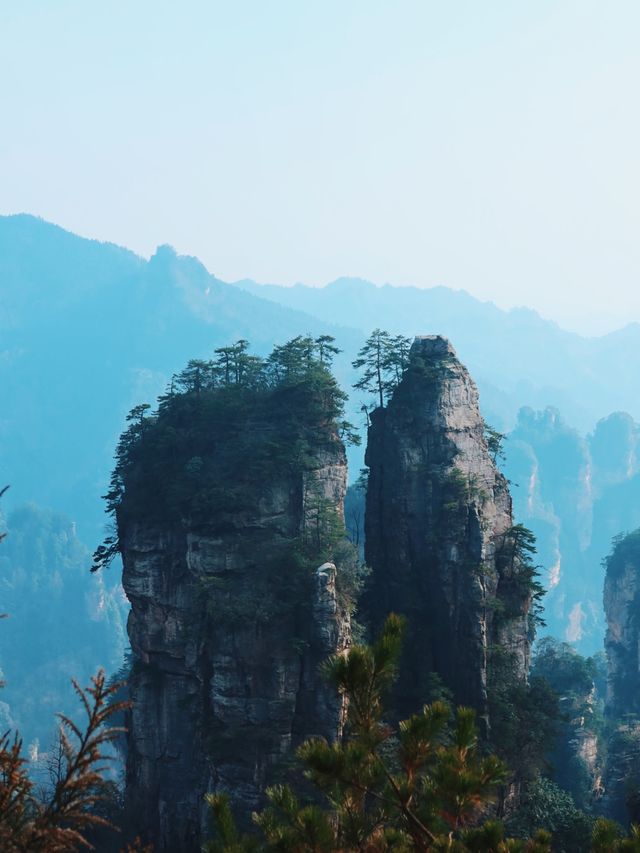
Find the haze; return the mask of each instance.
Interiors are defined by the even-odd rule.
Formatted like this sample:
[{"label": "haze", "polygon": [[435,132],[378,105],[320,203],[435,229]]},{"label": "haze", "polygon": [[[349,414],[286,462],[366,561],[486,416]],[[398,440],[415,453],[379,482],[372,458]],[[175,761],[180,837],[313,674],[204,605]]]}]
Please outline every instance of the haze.
[{"label": "haze", "polygon": [[109,3],[20,1],[0,6],[0,213],[31,212],[83,235],[123,244],[148,257],[164,241],[201,259],[218,277],[318,285],[342,275],[358,275],[379,282],[460,288],[505,307],[526,304],[567,327],[592,335],[640,319],[640,168],[640,121],[638,109],[640,6],[633,2],[413,2],[257,2]]}]

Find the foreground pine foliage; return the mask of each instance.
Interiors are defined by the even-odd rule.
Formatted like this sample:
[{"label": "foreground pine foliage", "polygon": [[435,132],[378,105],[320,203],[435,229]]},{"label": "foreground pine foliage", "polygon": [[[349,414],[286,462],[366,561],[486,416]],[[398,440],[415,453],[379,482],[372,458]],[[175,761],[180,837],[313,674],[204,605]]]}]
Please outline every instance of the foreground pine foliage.
[{"label": "foreground pine foliage", "polygon": [[640,827],[632,824],[629,836],[624,836],[621,827],[613,821],[599,817],[595,824],[592,841],[592,853],[640,853]]},{"label": "foreground pine foliage", "polygon": [[324,667],[327,676],[348,701],[348,714],[344,738],[332,744],[318,738],[306,741],[297,752],[307,776],[321,795],[315,802],[302,803],[289,786],[279,785],[268,789],[269,807],[252,818],[261,831],[261,836],[239,835],[225,795],[212,795],[208,799],[219,837],[202,848],[208,853],[237,853],[260,850],[288,853],[328,853],[436,851],[502,853],[550,853],[550,836],[542,830],[531,840],[506,839],[502,823],[483,819],[494,798],[496,787],[506,779],[506,768],[497,757],[480,753],[473,709],[459,707],[454,716],[446,703],[436,701],[397,726],[385,722],[383,698],[395,678],[404,622],[394,614],[387,619],[380,638],[371,646],[356,645],[345,655],[331,658]]},{"label": "foreground pine foliage", "polygon": [[28,763],[22,753],[22,743],[17,735],[13,738],[7,733],[0,737],[0,849],[5,853],[66,853],[84,848],[94,849],[86,838],[87,831],[100,826],[115,828],[103,817],[95,813],[95,806],[107,797],[109,784],[105,777],[108,759],[103,748],[118,737],[123,729],[107,725],[110,719],[128,706],[128,702],[112,700],[122,684],[107,685],[105,674],[101,669],[86,689],[72,682],[88,719],[83,730],[66,716],[60,714],[63,758],[60,775],[50,795],[44,800],[36,796],[33,783],[28,774]]}]

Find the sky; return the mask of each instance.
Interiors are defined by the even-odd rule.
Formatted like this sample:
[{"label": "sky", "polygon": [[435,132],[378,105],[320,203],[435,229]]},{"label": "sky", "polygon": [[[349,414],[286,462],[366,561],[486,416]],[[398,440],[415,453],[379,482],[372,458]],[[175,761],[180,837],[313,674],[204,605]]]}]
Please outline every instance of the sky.
[{"label": "sky", "polygon": [[382,283],[459,287],[505,308],[526,305],[576,331],[596,335],[640,319],[640,4],[635,0],[537,0],[533,1],[335,0],[202,0],[127,0],[0,0],[0,214],[31,212],[81,235],[122,244],[147,257],[163,242],[199,258],[220,279],[319,285],[346,274]]}]

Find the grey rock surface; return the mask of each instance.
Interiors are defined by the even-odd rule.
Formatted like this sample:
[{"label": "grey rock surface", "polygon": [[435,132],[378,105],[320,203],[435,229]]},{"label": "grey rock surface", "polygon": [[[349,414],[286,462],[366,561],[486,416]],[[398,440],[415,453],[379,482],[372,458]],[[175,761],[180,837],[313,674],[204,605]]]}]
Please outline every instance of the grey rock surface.
[{"label": "grey rock surface", "polygon": [[213,517],[204,529],[180,518],[168,527],[129,522],[120,529],[124,565],[123,586],[132,605],[128,628],[135,663],[129,686],[133,702],[128,735],[127,796],[136,824],[159,852],[199,851],[206,822],[205,793],[227,791],[237,814],[246,818],[262,801],[264,789],[285,762],[290,761],[292,748],[311,734],[334,738],[342,726],[343,704],[318,673],[321,661],[345,649],[350,641],[349,614],[341,607],[336,589],[336,566],[323,564],[303,589],[292,595],[275,555],[286,552],[287,545],[308,522],[307,495],[321,496],[341,516],[346,485],[346,460],[343,445],[334,434],[327,437],[304,477],[286,473],[266,485],[256,481],[255,511],[220,523]]},{"label": "grey rock surface", "polygon": [[448,340],[438,336],[417,337],[411,347],[410,366],[385,408],[372,412],[366,459],[370,470],[366,509],[366,560],[373,573],[365,607],[379,623],[390,610],[407,615],[406,676],[399,689],[399,712],[409,713],[418,708],[428,692],[428,680],[434,672],[452,692],[456,702],[474,706],[486,720],[488,666],[492,644],[501,643],[513,656],[518,674],[525,679],[530,657],[529,600],[514,589],[512,570],[500,558],[500,550],[513,523],[511,499],[507,483],[494,462],[488,448],[475,385]]}]

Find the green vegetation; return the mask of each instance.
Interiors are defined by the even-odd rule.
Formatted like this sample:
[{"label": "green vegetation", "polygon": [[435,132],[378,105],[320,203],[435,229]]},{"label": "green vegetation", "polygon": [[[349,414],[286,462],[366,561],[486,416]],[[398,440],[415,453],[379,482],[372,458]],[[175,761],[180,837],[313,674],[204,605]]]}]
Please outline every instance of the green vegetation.
[{"label": "green vegetation", "polygon": [[345,655],[331,658],[325,666],[326,675],[347,700],[348,716],[345,737],[332,745],[319,738],[307,740],[297,754],[320,797],[304,803],[289,786],[276,786],[268,790],[269,806],[253,818],[262,836],[239,836],[224,795],[208,796],[218,835],[203,848],[208,853],[227,853],[258,850],[309,853],[364,851],[504,851],[550,852],[548,833],[540,830],[531,841],[506,840],[503,826],[496,820],[482,820],[499,784],[506,778],[506,769],[498,758],[481,753],[472,709],[458,708],[452,719],[449,705],[435,701],[397,726],[389,725],[384,713],[384,697],[395,678],[403,630],[402,619],[390,615],[378,640],[371,645],[356,645]]},{"label": "green vegetation", "polygon": [[[396,726],[389,723],[383,702],[396,676],[404,621],[391,614],[376,643],[354,646],[346,655],[332,658],[325,665],[325,673],[347,701],[348,717],[344,737],[332,744],[316,737],[305,742],[296,753],[313,790],[304,797],[288,785],[277,785],[267,790],[268,807],[252,817],[258,832],[242,834],[238,831],[225,794],[207,795],[216,836],[204,844],[203,853],[329,853],[384,852],[530,853],[640,853],[640,828],[632,824],[628,837],[618,823],[593,816],[577,808],[570,794],[540,775],[524,787],[518,809],[504,824],[494,817],[501,784],[513,776],[499,758],[482,750],[470,708],[460,708],[453,714],[447,701],[436,700]],[[545,739],[546,733],[538,728],[532,734]]]},{"label": "green vegetation", "polygon": [[[457,361],[455,355],[449,351],[440,353],[436,360],[422,357],[419,349],[410,359],[406,369],[417,381],[428,388],[432,399],[436,399],[440,393],[445,378],[451,374],[451,370]],[[405,401],[409,406],[411,401]]]},{"label": "green vegetation", "polygon": [[[603,674],[603,662],[597,657],[585,658],[569,645],[550,637],[545,637],[538,644],[532,667],[532,677],[544,679],[558,695],[561,714],[556,740],[548,754],[554,779],[561,787],[572,795],[578,807],[589,810],[593,807],[594,796],[592,774],[576,750],[576,736],[602,736],[604,729],[604,698],[596,692],[596,684],[601,682]],[[600,765],[602,756],[598,756]]]},{"label": "green vegetation", "polygon": [[362,468],[357,479],[348,489],[345,499],[345,522],[350,540],[358,550],[360,557],[364,560],[365,515],[366,495],[368,486],[369,468]]},{"label": "green vegetation", "polygon": [[501,577],[502,597],[511,603],[503,612],[503,617],[511,618],[528,611],[530,639],[533,640],[537,626],[544,626],[542,599],[545,594],[545,589],[539,581],[539,567],[533,559],[537,552],[535,536],[532,531],[519,522],[508,529],[505,534],[497,556],[497,562]]},{"label": "green vegetation", "polygon": [[461,541],[466,537],[466,529],[468,521],[469,504],[476,503],[483,505],[489,497],[487,493],[478,486],[476,478],[466,474],[457,467],[454,467],[438,477],[436,481],[440,496],[439,502],[441,515],[436,529],[446,529],[448,538],[459,533]]},{"label": "green vegetation", "polygon": [[8,612],[9,618],[0,623],[0,663],[7,685],[0,698],[0,731],[19,729],[26,745],[43,752],[52,737],[53,717],[56,712],[74,713],[74,698],[66,688],[71,673],[84,685],[101,665],[110,670],[117,668],[122,660],[126,637],[124,608],[113,577],[87,577],[86,570],[91,554],[78,537],[74,523],[63,515],[28,504],[9,512],[5,522],[0,521],[0,531],[9,533],[0,545],[0,575],[2,586],[0,613]]},{"label": "green vegetation", "polygon": [[[593,812],[595,806],[594,775],[579,753],[580,737],[602,733],[602,703],[593,686],[602,679],[602,663],[597,658],[583,658],[569,644],[547,637],[539,641],[532,667],[529,687],[520,690],[529,694],[528,712],[529,722],[538,741],[537,760],[532,766],[538,775],[521,775],[522,793],[518,810],[509,822],[509,830],[519,836],[525,836],[539,826],[545,826],[553,835],[553,849],[559,853],[579,853],[588,850],[596,819]],[[540,698],[546,695],[546,714],[540,704]],[[538,708],[538,721],[533,715],[536,704]]]},{"label": "green vegetation", "polygon": [[614,537],[612,543],[612,551],[603,561],[603,567],[608,574],[612,577],[619,577],[624,571],[626,566],[630,563],[636,565],[640,564],[640,527],[631,533],[622,533]]},{"label": "green vegetation", "polygon": [[578,809],[571,795],[549,779],[541,777],[526,786],[516,813],[508,822],[508,831],[519,837],[526,837],[543,825],[551,833],[553,840],[552,850],[556,853],[584,853],[590,849],[590,845],[596,822],[596,818]]},{"label": "green vegetation", "polygon": [[621,720],[608,720],[605,730],[606,745],[607,787],[608,815],[626,825],[627,821],[640,822],[640,723],[635,715],[627,715]]},{"label": "green vegetation", "polygon": [[525,682],[517,668],[514,654],[509,652],[505,647],[497,644],[490,649],[489,661],[488,698],[489,716],[491,724],[489,739],[512,772],[512,780],[518,784],[533,781],[546,769],[548,745],[556,735],[560,713],[557,695],[543,679],[535,679]]},{"label": "green vegetation", "polygon": [[355,369],[362,370],[362,376],[352,387],[375,395],[380,408],[382,408],[397,386],[409,364],[410,339],[400,335],[392,336],[387,332],[379,329],[375,329],[360,350],[357,357],[352,364]]},{"label": "green vegetation", "polygon": [[[579,806],[589,807],[588,777],[569,755],[563,765],[571,778],[559,779],[570,794],[546,778],[550,747],[571,723],[564,700],[572,695],[571,714],[592,715],[593,707],[578,698],[593,685],[597,668],[560,644],[542,643],[530,683],[522,679],[522,666],[509,644],[510,621],[529,618],[529,640],[542,620],[540,601],[544,592],[538,580],[534,534],[519,523],[506,532],[498,550],[495,599],[485,598],[493,616],[488,661],[488,727],[479,740],[473,710],[460,708],[452,715],[443,684],[432,684],[432,700],[421,712],[395,725],[386,720],[382,702],[396,675],[402,629],[399,619],[389,618],[379,641],[370,646],[358,645],[326,665],[327,675],[349,702],[345,736],[335,745],[313,738],[297,751],[317,795],[310,799],[282,784],[268,789],[269,807],[254,819],[262,835],[240,837],[224,797],[209,797],[220,835],[207,851],[257,850],[365,850],[551,851],[544,827],[554,833],[554,851],[569,853],[587,848],[595,820]],[[219,624],[269,623],[296,612],[291,648],[302,647],[313,571],[326,559],[337,563],[340,605],[352,610],[364,577],[359,556],[366,475],[354,488],[350,544],[342,520],[315,474],[320,456],[359,438],[344,417],[345,396],[331,374],[331,361],[337,351],[332,338],[297,336],[262,359],[250,354],[246,340],[216,350],[214,360],[192,360],[172,381],[154,413],[147,404],[133,408],[118,448],[107,506],[122,532],[132,518],[172,530],[199,528],[205,534],[235,533],[239,518],[246,530],[260,505],[289,501],[298,513],[289,530],[280,530],[264,549],[239,537],[236,554],[242,563],[260,568],[241,591],[225,572],[200,579],[205,613]],[[382,407],[407,369],[428,372],[429,365],[408,363],[408,340],[375,330],[353,365],[365,371],[355,387],[375,394]],[[454,538],[468,523],[469,500],[486,500],[475,484],[455,469],[440,481],[442,514],[438,525]],[[504,814],[512,782],[522,790],[522,807],[506,828],[486,816]],[[96,551],[94,569],[107,565],[121,547],[116,533]],[[502,456],[503,435],[486,426],[485,437],[494,462]],[[601,823],[596,828],[603,838],[612,829]]]},{"label": "green vegetation", "polygon": [[[86,714],[86,726],[82,730],[68,715],[57,713],[59,722],[55,750],[48,756],[49,788],[38,789],[30,775],[30,763],[24,754],[22,739],[17,732],[5,731],[0,737],[0,847],[4,853],[72,853],[82,848],[94,849],[89,839],[103,829],[118,830],[106,813],[113,796],[113,785],[107,778],[108,763],[113,759],[107,752],[125,730],[111,725],[131,704],[120,696],[123,686],[121,682],[108,683],[104,671],[99,670],[85,690],[73,679],[72,684]],[[0,535],[0,542],[7,536],[4,530]],[[1,497],[9,487],[4,487],[0,492]],[[41,701],[43,688],[38,691]]]},{"label": "green vegetation", "polygon": [[[339,462],[344,454],[342,441],[360,441],[343,415],[346,397],[331,374],[331,361],[337,350],[330,335],[315,339],[299,336],[273,350],[266,360],[250,355],[246,340],[218,349],[212,361],[193,360],[173,378],[155,413],[146,405],[136,406],[128,416],[129,425],[119,442],[106,508],[117,523],[116,529],[95,552],[93,570],[107,566],[121,548],[119,535],[132,520],[156,525],[167,531],[197,530],[204,535],[227,536],[236,559],[251,569],[251,583],[242,582],[224,567],[199,579],[201,612],[221,624],[269,623],[295,613],[294,637],[304,637],[313,595],[314,571],[327,560],[338,565],[337,590],[340,606],[352,611],[364,573],[356,548],[347,540],[344,522],[336,510],[337,497],[316,476],[324,456]],[[263,514],[275,517],[272,528],[251,524]]]},{"label": "green vegetation", "polygon": [[[148,405],[137,406],[128,414],[129,427],[121,437],[116,452],[116,462],[106,500],[108,513],[122,526],[131,518],[174,525],[187,522],[201,525],[204,529],[213,522],[220,530],[244,513],[250,518],[261,498],[267,498],[285,475],[296,481],[304,501],[313,497],[313,471],[318,452],[341,439],[357,444],[360,440],[352,425],[343,418],[346,395],[338,386],[330,370],[332,357],[337,350],[330,335],[315,339],[299,336],[273,350],[266,360],[249,354],[246,340],[217,350],[212,361],[191,360],[183,371],[174,377],[154,414]],[[108,566],[120,549],[118,534],[114,531],[94,553],[93,571]],[[310,519],[300,519],[301,527],[314,524]]]},{"label": "green vegetation", "polygon": [[557,694],[544,679],[535,677],[526,682],[522,677],[522,667],[517,658],[517,651],[509,649],[510,620],[528,619],[529,641],[533,641],[538,626],[543,623],[541,617],[544,590],[538,580],[539,574],[534,559],[536,551],[534,534],[520,523],[507,529],[497,556],[499,600],[502,606],[494,611],[494,644],[490,649],[488,664],[488,703],[491,728],[489,739],[512,772],[512,781],[526,785],[538,778],[546,767],[548,745],[556,736],[560,714]]},{"label": "green vegetation", "polygon": [[613,821],[600,818],[595,823],[592,838],[592,853],[640,853],[640,827],[632,824],[629,836],[625,836],[623,829]]},{"label": "green vegetation", "polygon": [[506,435],[496,430],[485,422],[484,427],[484,437],[494,465],[498,463],[498,461],[502,462],[507,458],[504,450],[504,443],[507,438]]},{"label": "green vegetation", "polygon": [[550,637],[545,637],[538,642],[532,669],[533,674],[545,678],[552,687],[562,696],[577,700],[578,704],[577,710],[581,714],[593,715],[594,711],[592,703],[587,701],[594,688],[595,681],[601,677],[602,661],[595,657],[583,657],[569,644]]},{"label": "green vegetation", "polygon": [[83,731],[68,717],[60,715],[59,751],[52,766],[51,791],[38,793],[29,774],[29,764],[22,751],[22,742],[17,734],[13,737],[7,732],[0,737],[0,846],[4,853],[68,853],[92,846],[88,840],[90,833],[101,827],[116,829],[109,820],[100,814],[99,806],[111,797],[111,786],[106,777],[106,762],[110,761],[104,751],[106,746],[118,738],[122,730],[109,725],[109,719],[125,710],[129,703],[112,699],[122,685],[107,685],[104,672],[100,671],[92,680],[91,686],[83,690],[74,680],[74,687],[87,716],[86,726]]}]

